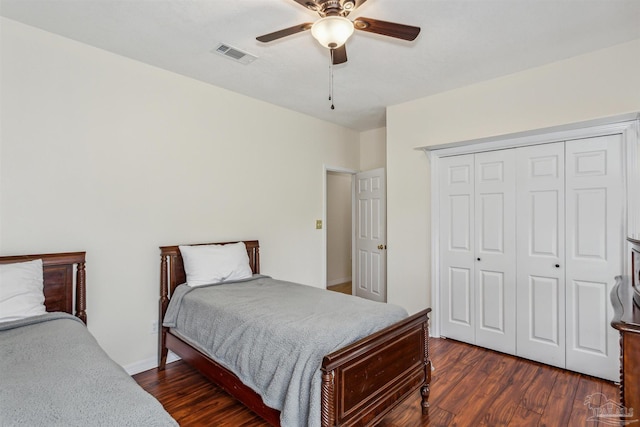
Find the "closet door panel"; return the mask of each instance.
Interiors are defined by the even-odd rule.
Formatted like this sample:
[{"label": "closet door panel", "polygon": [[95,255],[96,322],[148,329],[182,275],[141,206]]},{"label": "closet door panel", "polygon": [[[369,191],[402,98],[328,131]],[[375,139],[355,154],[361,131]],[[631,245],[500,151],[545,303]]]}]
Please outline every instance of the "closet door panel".
[{"label": "closet door panel", "polygon": [[481,346],[512,354],[515,352],[515,203],[515,149],[506,149],[497,151],[475,154],[475,283],[476,343]]},{"label": "closet door panel", "polygon": [[441,292],[440,296],[441,318],[441,335],[475,344],[474,320],[475,316],[474,270],[474,238],[473,231],[474,187],[473,179],[474,175],[473,155],[466,155],[441,159],[439,180],[441,184],[440,201],[440,280]]},{"label": "closet door panel", "polygon": [[[448,271],[449,297],[446,302],[449,308],[449,313],[448,320],[452,325],[452,330],[454,325],[464,328],[471,328],[472,320],[471,302],[470,298],[471,292],[471,279],[472,275],[470,270],[466,268],[449,267]],[[448,334],[445,336],[454,337]]]},{"label": "closet door panel", "polygon": [[617,135],[566,141],[566,177],[567,249],[566,266],[567,288],[567,368],[603,378],[617,380],[619,376],[618,364],[619,350],[617,331],[609,325],[613,314],[609,296],[614,284],[614,277],[623,274],[624,222],[624,164],[622,154],[622,137]]},{"label": "closet door panel", "polygon": [[528,293],[528,307],[530,314],[530,325],[526,338],[533,343],[537,342],[543,344],[555,347],[560,345],[560,328],[558,316],[549,316],[548,313],[555,313],[559,312],[560,288],[558,279],[547,277],[538,277],[530,275],[527,289]]},{"label": "closet door panel", "polygon": [[563,368],[565,364],[565,330],[564,225],[564,144],[560,142],[516,149],[517,191],[517,322],[516,354],[520,356]]}]

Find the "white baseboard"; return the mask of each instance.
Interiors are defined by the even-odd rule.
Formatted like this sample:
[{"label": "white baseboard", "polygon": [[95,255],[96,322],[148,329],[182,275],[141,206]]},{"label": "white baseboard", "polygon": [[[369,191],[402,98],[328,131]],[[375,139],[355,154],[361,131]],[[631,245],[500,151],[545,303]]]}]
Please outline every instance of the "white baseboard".
[{"label": "white baseboard", "polygon": [[332,286],[348,282],[350,282],[352,279],[351,275],[350,277],[335,279],[327,282],[327,287]]},{"label": "white baseboard", "polygon": [[[153,357],[148,359],[132,363],[123,367],[128,374],[132,375],[152,369],[157,368],[158,364],[157,357]],[[167,364],[180,360],[180,357],[169,350],[167,360]]]}]

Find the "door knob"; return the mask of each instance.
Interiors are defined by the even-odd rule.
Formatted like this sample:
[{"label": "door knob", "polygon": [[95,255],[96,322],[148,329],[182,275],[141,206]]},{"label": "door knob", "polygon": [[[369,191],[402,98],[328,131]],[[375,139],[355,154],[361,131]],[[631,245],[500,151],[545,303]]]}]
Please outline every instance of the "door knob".
[{"label": "door knob", "polygon": [[380,250],[386,249],[386,245],[383,245],[381,244],[376,247]]},{"label": "door knob", "polygon": [[560,268],[560,264],[555,264],[556,269],[557,268]]}]

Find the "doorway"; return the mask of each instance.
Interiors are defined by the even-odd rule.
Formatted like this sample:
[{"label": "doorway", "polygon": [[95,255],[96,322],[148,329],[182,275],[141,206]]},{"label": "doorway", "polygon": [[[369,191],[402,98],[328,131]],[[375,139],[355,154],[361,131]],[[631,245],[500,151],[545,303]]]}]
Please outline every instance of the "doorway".
[{"label": "doorway", "polygon": [[352,276],[353,266],[352,254],[353,250],[353,177],[356,171],[344,171],[327,169],[325,175],[326,201],[325,205],[326,265],[326,288],[344,293],[353,294]]},{"label": "doorway", "polygon": [[348,287],[345,283],[351,283],[351,294],[375,301],[386,302],[386,209],[385,172],[383,168],[362,172],[325,168],[325,210],[324,215],[325,235],[325,278],[324,282],[327,289],[335,286]]}]

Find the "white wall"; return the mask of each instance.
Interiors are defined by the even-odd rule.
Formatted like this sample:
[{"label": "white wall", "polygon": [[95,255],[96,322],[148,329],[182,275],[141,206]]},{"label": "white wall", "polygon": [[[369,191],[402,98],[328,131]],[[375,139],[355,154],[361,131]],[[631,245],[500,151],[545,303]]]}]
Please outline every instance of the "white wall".
[{"label": "white wall", "polygon": [[386,127],[365,131],[360,133],[360,171],[364,171],[386,167]]},{"label": "white wall", "polygon": [[352,280],[352,260],[351,256],[352,248],[352,174],[327,171],[327,214],[326,218],[327,248],[327,287],[347,282]]},{"label": "white wall", "polygon": [[10,254],[87,250],[88,313],[89,327],[106,351],[120,364],[128,365],[155,357],[156,337],[150,334],[151,323],[157,318],[160,245],[240,239],[260,239],[262,273],[323,288],[323,234],[315,228],[315,218],[322,218],[324,164],[351,169],[359,167],[359,136],[356,132],[121,57],[2,18],[0,181],[0,254]]},{"label": "white wall", "polygon": [[513,133],[640,111],[640,39],[609,48],[530,70],[390,107],[387,111],[388,274],[388,301],[405,306],[412,312],[431,305],[430,260],[430,170],[427,156],[414,148]]}]

